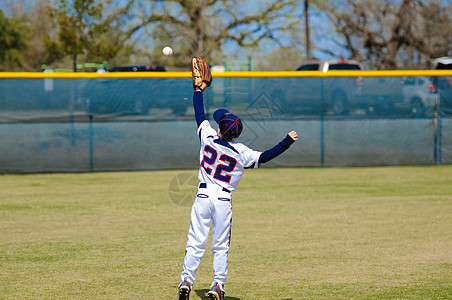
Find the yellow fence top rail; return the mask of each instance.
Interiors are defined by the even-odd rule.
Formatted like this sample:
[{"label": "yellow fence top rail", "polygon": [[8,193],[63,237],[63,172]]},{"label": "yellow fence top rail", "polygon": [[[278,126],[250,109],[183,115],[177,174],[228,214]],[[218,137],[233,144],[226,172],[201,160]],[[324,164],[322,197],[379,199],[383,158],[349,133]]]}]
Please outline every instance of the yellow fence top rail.
[{"label": "yellow fence top rail", "polygon": [[[452,76],[452,70],[390,70],[368,71],[347,71],[330,71],[326,72],[316,71],[264,71],[260,72],[256,71],[247,72],[243,71],[227,72],[212,72],[213,77],[221,77],[225,78],[236,77],[254,77],[258,78],[267,77],[392,77],[415,76]],[[0,72],[0,79],[42,79],[46,78],[65,79],[84,79],[107,78],[191,78],[191,72],[108,72],[104,73],[88,72],[56,72],[52,73],[42,72]]]}]

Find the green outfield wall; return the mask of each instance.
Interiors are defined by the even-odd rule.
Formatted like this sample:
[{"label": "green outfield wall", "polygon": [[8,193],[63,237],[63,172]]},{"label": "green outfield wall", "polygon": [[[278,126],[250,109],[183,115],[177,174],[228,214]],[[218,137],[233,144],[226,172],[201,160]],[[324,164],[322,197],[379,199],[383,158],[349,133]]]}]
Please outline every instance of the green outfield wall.
[{"label": "green outfield wall", "polygon": [[[213,83],[204,93],[205,106],[208,117],[218,108],[226,108],[234,112],[243,120],[244,130],[239,140],[254,149],[263,151],[275,145],[291,130],[296,130],[301,138],[287,153],[268,163],[268,167],[312,167],[452,164],[452,70],[417,70],[413,71],[343,71],[231,72],[213,73]],[[197,168],[199,147],[192,104],[191,72],[84,73],[6,73],[0,73],[0,173],[73,172],[174,169]]]}]

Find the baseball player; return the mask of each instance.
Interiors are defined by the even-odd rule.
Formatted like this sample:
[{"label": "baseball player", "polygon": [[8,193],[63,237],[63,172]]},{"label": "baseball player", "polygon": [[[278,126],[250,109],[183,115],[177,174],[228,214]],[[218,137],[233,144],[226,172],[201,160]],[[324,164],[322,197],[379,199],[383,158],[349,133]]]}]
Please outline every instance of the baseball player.
[{"label": "baseball player", "polygon": [[211,250],[214,254],[213,265],[213,282],[207,295],[211,299],[219,300],[224,298],[224,286],[227,277],[228,253],[231,234],[232,209],[231,204],[231,193],[236,189],[245,169],[250,168],[257,168],[262,164],[276,157],[289,148],[291,144],[297,140],[297,133],[293,130],[276,146],[264,152],[255,151],[240,143],[234,142],[241,134],[243,126],[241,120],[235,115],[224,109],[220,109],[214,112],[213,118],[218,124],[218,130],[213,129],[206,117],[203,105],[203,91],[210,85],[212,78],[207,62],[201,58],[192,58],[192,75],[194,91],[193,102],[196,122],[198,127],[197,132],[201,144],[200,153],[199,184],[196,197],[192,207],[190,224],[181,279],[178,289],[178,300],[188,299],[195,280],[195,276],[205,250],[211,223],[213,238]]}]

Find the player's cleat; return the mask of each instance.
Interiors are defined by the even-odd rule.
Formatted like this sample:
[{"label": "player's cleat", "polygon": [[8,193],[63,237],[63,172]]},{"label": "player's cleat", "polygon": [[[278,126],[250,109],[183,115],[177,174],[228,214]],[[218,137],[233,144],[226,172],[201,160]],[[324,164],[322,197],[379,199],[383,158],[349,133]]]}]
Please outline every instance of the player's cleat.
[{"label": "player's cleat", "polygon": [[178,296],[177,300],[189,300],[189,295],[191,291],[191,284],[186,280],[182,281],[179,286]]},{"label": "player's cleat", "polygon": [[211,300],[223,300],[225,292],[221,290],[220,286],[218,283],[214,283],[214,284],[211,288],[207,295]]}]

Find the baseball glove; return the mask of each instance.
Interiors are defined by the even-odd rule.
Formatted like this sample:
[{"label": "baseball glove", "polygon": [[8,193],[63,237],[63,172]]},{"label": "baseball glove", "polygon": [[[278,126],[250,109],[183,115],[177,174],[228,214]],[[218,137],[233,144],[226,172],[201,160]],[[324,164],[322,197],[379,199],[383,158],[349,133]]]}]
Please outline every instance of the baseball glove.
[{"label": "baseball glove", "polygon": [[206,60],[201,58],[195,59],[197,58],[192,58],[192,71],[193,87],[194,89],[198,88],[202,91],[203,91],[208,87],[209,87],[211,83],[213,78],[212,77],[211,72]]}]

